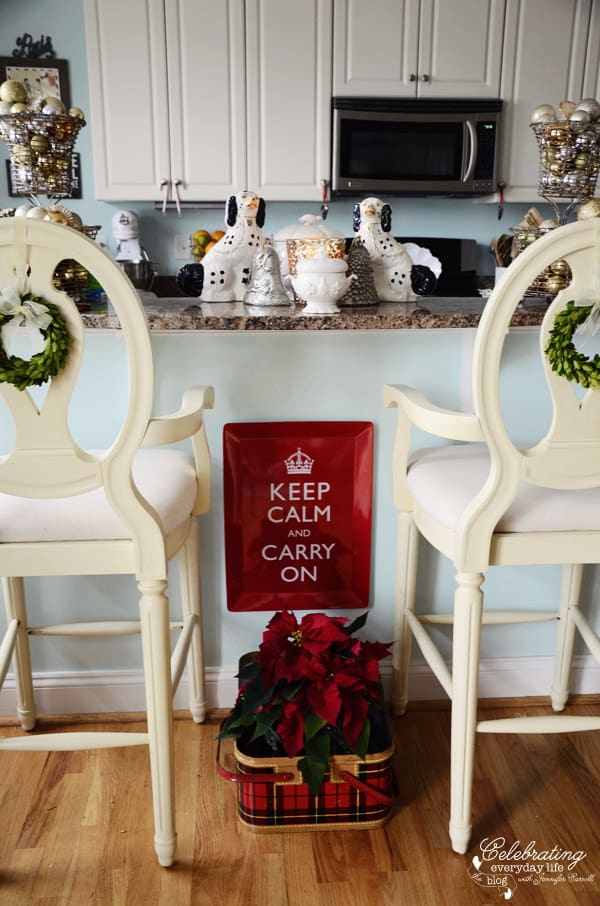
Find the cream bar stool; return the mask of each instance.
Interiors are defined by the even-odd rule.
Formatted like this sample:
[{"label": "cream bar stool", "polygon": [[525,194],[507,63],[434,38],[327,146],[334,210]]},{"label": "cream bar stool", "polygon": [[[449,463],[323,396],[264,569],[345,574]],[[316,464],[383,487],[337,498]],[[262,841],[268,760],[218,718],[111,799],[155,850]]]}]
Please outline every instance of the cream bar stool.
[{"label": "cream bar stool", "polygon": [[[141,632],[147,711],[147,732],[41,734],[0,740],[0,750],[66,750],[148,744],[155,820],[155,847],[160,865],[171,866],[175,855],[174,778],[172,718],[172,697],[187,661],[192,719],[201,723],[206,717],[198,545],[196,516],[209,508],[209,454],[203,423],[203,409],[212,407],[212,387],[194,388],[184,393],[179,412],[153,419],[153,362],[147,322],[138,295],[119,267],[93,241],[65,226],[16,217],[0,221],[0,290],[28,291],[57,306],[72,340],[65,366],[50,383],[43,403],[39,410],[27,389],[19,390],[11,383],[0,383],[0,390],[12,414],[17,435],[12,451],[0,458],[0,565],[8,627],[0,648],[0,683],[4,680],[12,657],[16,682],[18,715],[24,730],[33,730],[36,720],[28,636],[110,636]],[[128,409],[116,441],[103,453],[81,450],[69,432],[67,411],[82,360],[85,328],[73,300],[53,286],[52,276],[59,260],[76,259],[101,282],[120,320],[128,357]],[[23,576],[134,574],[139,591],[140,621],[39,626],[28,626]],[[167,563],[174,555],[178,556],[182,593],[182,619],[170,624],[167,590]],[[180,449],[154,449],[191,437],[194,457]],[[181,630],[171,657],[170,630]]]},{"label": "cream bar stool", "polygon": [[[555,317],[570,299],[589,299],[600,265],[600,221],[594,220],[560,227],[539,240],[513,262],[486,305],[476,336],[473,367],[474,414],[451,412],[431,404],[422,394],[408,387],[386,386],[384,402],[399,411],[393,458],[393,494],[399,517],[395,652],[392,707],[396,714],[404,713],[412,636],[452,702],[450,839],[454,850],[464,854],[470,841],[473,763],[476,733],[549,733],[600,729],[600,717],[553,715],[477,722],[480,633],[482,624],[527,624],[537,621],[558,621],[556,664],[551,700],[554,711],[561,711],[566,704],[575,630],[579,631],[595,658],[600,661],[600,641],[578,606],[583,564],[600,562],[600,391],[587,390],[581,402],[574,385],[551,370],[544,351]],[[518,448],[510,439],[500,410],[499,381],[503,344],[515,308],[534,278],[556,259],[567,259],[573,274],[572,282],[549,306],[540,331],[540,349],[554,414],[546,436],[532,447]],[[482,584],[488,565],[564,564],[560,605],[551,612],[485,611]],[[424,615],[414,612],[418,540],[420,535],[455,564],[456,578],[453,613]],[[424,627],[430,624],[453,624],[452,666],[450,670]],[[408,454],[412,426],[457,442]]]}]

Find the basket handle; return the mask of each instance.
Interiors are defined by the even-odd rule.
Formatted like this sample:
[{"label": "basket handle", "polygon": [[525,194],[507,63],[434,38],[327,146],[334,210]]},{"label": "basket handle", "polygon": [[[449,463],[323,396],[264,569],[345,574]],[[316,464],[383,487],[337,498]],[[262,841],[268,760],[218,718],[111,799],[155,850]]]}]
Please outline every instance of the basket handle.
[{"label": "basket handle", "polygon": [[391,806],[395,803],[394,799],[379,790],[372,787],[368,784],[360,780],[348,771],[342,770],[339,775],[342,779],[350,785],[376,801],[382,804]]},{"label": "basket handle", "polygon": [[273,784],[284,782],[290,782],[295,779],[293,773],[286,772],[282,773],[257,774],[247,775],[239,772],[231,772],[222,765],[220,756],[221,748],[221,739],[217,739],[216,768],[217,773],[224,779],[230,782],[251,785],[268,783]]}]

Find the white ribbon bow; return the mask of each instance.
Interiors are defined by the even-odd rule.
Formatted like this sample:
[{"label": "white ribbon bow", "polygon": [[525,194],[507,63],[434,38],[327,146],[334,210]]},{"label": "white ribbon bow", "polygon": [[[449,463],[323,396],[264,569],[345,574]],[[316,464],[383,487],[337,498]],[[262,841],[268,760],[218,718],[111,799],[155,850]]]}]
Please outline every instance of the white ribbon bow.
[{"label": "white ribbon bow", "polygon": [[46,330],[53,320],[47,307],[40,303],[29,300],[22,300],[14,288],[10,287],[0,291],[0,312],[8,317],[23,317],[27,323],[29,322],[42,330]]}]

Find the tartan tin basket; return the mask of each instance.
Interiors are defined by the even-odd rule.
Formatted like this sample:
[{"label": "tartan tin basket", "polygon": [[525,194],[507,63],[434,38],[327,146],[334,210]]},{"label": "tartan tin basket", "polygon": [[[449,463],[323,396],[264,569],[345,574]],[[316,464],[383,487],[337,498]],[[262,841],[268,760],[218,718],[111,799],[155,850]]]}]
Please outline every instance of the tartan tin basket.
[{"label": "tartan tin basket", "polygon": [[221,762],[220,747],[217,752],[217,771],[221,777],[236,784],[238,791],[238,812],[240,821],[252,831],[262,833],[270,832],[345,829],[367,829],[381,827],[388,819],[394,804],[392,759],[394,750],[392,744],[383,751],[367,754],[365,762],[354,755],[332,755],[323,783],[317,795],[312,794],[298,771],[299,757],[291,758],[284,755],[253,757],[240,750],[236,742],[234,751],[238,771],[228,771]]}]

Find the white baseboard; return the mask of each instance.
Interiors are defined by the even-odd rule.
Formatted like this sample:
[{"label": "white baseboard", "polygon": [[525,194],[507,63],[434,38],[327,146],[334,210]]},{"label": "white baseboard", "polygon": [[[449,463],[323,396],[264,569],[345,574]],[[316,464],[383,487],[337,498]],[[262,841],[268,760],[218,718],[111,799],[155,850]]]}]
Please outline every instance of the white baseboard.
[{"label": "white baseboard", "polygon": [[[43,673],[34,676],[38,714],[82,714],[89,713],[141,711],[145,708],[142,670],[126,671],[103,671],[76,673]],[[549,696],[552,681],[553,657],[487,659],[480,663],[480,698]],[[231,708],[237,693],[236,667],[207,668],[207,696],[209,708]],[[571,692],[575,694],[600,694],[600,667],[590,655],[574,657],[571,681]],[[409,699],[415,701],[445,699],[445,694],[426,664],[411,664]],[[0,717],[14,716],[16,707],[14,676],[8,676],[0,693]],[[185,674],[174,699],[176,709],[185,709],[187,705],[187,685]],[[387,691],[391,676],[391,665],[385,663],[382,667],[382,681]]]}]

